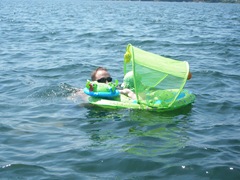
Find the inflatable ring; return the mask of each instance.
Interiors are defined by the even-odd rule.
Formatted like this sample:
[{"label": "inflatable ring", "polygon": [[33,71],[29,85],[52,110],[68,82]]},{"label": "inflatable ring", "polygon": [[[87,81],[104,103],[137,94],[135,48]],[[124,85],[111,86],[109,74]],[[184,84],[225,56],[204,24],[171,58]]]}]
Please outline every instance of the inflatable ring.
[{"label": "inflatable ring", "polygon": [[91,82],[91,81],[88,80],[84,89],[84,93],[90,96],[94,97],[105,98],[109,99],[114,98],[118,96],[119,96],[120,92],[116,89],[116,85],[117,87],[118,83],[117,79],[115,83],[109,83],[107,84],[103,83],[99,83],[96,81]]}]

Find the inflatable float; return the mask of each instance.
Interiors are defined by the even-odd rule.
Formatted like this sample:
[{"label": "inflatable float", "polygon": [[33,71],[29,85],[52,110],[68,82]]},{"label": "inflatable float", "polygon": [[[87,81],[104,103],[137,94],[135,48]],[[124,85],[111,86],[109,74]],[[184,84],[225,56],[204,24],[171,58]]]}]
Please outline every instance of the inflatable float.
[{"label": "inflatable float", "polygon": [[117,87],[118,83],[117,79],[114,85],[114,83],[107,83],[109,84],[101,83],[96,82],[98,81],[91,82],[88,80],[84,89],[84,93],[92,97],[95,97],[109,99],[113,99],[118,96],[120,94],[116,87]]},{"label": "inflatable float", "polygon": [[87,81],[84,91],[89,97],[88,99],[89,103],[100,107],[118,109],[118,108],[141,109],[156,111],[168,111],[177,109],[193,103],[195,99],[195,95],[188,90],[183,89],[189,73],[189,67],[188,62],[175,60],[157,55],[137,48],[129,44],[127,47],[124,57],[124,81],[122,85],[123,88],[127,88],[133,91],[138,99],[134,100],[122,94],[120,94],[117,88],[119,82],[105,84],[96,82]]}]

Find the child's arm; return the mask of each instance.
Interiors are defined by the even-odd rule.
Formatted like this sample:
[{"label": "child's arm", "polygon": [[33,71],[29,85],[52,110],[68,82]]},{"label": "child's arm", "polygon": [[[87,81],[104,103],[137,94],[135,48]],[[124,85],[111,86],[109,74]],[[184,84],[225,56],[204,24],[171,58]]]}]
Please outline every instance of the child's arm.
[{"label": "child's arm", "polygon": [[122,89],[124,90],[119,90],[120,93],[125,95],[134,100],[136,100],[136,94],[129,89]]}]

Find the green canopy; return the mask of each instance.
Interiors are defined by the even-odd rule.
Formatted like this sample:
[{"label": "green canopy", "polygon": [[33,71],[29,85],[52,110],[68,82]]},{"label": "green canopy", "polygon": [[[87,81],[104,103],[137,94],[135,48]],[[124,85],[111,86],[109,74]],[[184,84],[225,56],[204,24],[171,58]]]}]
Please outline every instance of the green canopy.
[{"label": "green canopy", "polygon": [[[126,52],[124,56],[124,70],[125,80],[124,84],[129,86],[124,86],[134,90],[136,94],[137,98],[139,104],[143,104],[150,107],[163,108],[169,108],[176,100],[180,94],[187,80],[188,75],[189,71],[189,66],[188,62],[175,60],[158,55],[142,50],[129,44],[126,49]],[[134,87],[128,87],[132,85]]]}]

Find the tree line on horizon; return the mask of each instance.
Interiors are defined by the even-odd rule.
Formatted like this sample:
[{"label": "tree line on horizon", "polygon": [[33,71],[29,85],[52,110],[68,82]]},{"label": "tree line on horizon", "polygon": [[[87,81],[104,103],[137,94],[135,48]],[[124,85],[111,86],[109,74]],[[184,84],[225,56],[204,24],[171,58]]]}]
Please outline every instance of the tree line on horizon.
[{"label": "tree line on horizon", "polygon": [[217,3],[240,3],[240,0],[127,0],[130,1],[155,1],[170,2],[202,2]]}]

